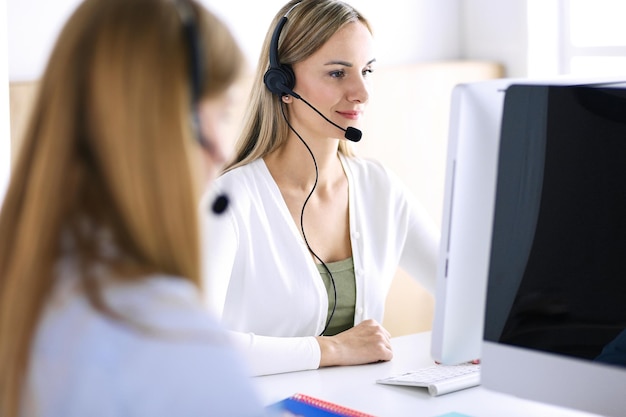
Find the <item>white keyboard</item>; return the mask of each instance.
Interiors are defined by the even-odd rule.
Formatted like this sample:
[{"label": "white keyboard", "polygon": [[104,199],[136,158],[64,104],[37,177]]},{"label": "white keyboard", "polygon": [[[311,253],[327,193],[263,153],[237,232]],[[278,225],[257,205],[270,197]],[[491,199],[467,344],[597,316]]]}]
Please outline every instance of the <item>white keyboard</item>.
[{"label": "white keyboard", "polygon": [[436,365],[414,371],[377,380],[376,383],[385,384],[423,387],[427,388],[431,396],[436,396],[480,385],[480,365],[467,363],[458,365]]}]

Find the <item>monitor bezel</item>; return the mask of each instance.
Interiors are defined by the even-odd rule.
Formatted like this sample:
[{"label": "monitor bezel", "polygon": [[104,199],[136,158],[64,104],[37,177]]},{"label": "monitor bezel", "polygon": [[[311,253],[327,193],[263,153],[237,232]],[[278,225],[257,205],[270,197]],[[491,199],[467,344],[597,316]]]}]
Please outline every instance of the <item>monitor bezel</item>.
[{"label": "monitor bezel", "polygon": [[435,294],[435,306],[432,330],[431,355],[435,361],[444,364],[459,364],[480,358],[486,296],[486,280],[488,265],[495,185],[501,113],[504,101],[504,91],[513,79],[495,79],[456,85],[452,92],[451,101],[441,234]]}]

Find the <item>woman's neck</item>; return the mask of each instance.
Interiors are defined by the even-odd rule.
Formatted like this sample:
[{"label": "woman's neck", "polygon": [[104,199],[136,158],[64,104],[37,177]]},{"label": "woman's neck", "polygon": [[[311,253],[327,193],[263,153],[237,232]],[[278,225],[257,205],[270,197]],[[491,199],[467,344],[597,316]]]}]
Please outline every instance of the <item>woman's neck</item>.
[{"label": "woman's neck", "polygon": [[332,138],[306,141],[311,152],[307,148],[296,135],[291,135],[285,144],[264,158],[266,164],[279,186],[286,186],[310,190],[315,180],[315,166],[311,154],[313,152],[318,171],[318,187],[323,188],[330,187],[345,176],[341,162],[338,156],[338,140]]}]

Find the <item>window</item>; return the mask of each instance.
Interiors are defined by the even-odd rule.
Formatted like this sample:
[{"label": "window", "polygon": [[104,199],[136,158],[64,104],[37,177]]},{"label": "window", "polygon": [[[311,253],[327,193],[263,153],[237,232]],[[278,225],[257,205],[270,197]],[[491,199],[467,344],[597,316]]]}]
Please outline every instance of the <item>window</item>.
[{"label": "window", "polygon": [[626,11],[626,2],[622,0],[528,0],[529,64],[529,76],[548,76],[566,74],[585,76],[598,76],[623,75],[626,79],[626,27],[623,21]]}]

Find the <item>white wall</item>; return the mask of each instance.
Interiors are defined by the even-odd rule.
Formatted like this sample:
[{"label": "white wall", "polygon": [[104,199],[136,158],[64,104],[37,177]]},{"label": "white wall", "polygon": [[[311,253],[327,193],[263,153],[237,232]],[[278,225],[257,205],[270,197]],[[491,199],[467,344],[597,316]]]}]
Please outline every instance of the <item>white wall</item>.
[{"label": "white wall", "polygon": [[[459,58],[497,60],[503,62],[512,76],[525,76],[527,71],[527,26],[526,0],[350,0],[352,4],[372,21],[378,46],[378,62],[383,66],[425,61],[454,59]],[[60,27],[81,0],[2,0],[8,3],[9,73],[11,81],[31,80],[38,78],[42,71]],[[200,0],[225,20],[234,32],[251,63],[256,64],[261,43],[272,17],[286,0],[238,0],[233,1],[215,0]]]},{"label": "white wall", "polygon": [[526,77],[528,73],[528,53],[527,0],[467,0],[461,2],[461,30],[462,36],[460,42],[461,58],[493,60],[503,62],[505,67],[507,77]]},{"label": "white wall", "polygon": [[[378,0],[351,0],[351,4],[363,13],[372,23],[378,48],[377,60],[381,66],[395,65],[423,61],[457,59],[460,55],[460,5],[463,0],[389,0],[382,2]],[[81,0],[3,0],[8,2],[9,24],[9,68],[11,81],[24,81],[37,79],[43,71],[51,48],[63,24]],[[238,39],[251,64],[256,64],[263,39],[273,16],[286,0],[243,0],[235,1],[213,0],[200,0],[225,20]]]},{"label": "white wall", "polygon": [[10,81],[28,81],[37,79],[42,74],[51,49],[60,30],[69,16],[80,2],[80,0],[5,0],[8,6],[9,70]]}]

